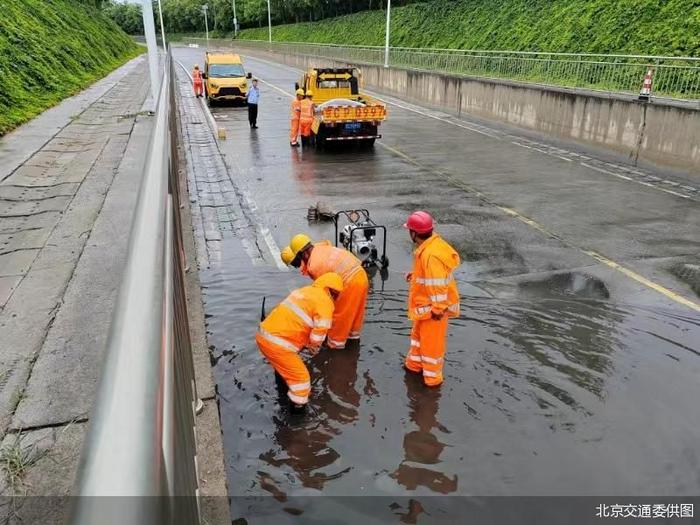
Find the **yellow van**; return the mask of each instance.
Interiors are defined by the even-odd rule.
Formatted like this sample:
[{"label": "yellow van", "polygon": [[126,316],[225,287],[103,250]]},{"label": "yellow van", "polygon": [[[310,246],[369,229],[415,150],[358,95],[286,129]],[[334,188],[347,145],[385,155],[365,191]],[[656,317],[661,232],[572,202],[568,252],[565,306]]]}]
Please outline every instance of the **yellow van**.
[{"label": "yellow van", "polygon": [[206,93],[210,104],[214,102],[227,100],[245,103],[248,86],[246,80],[246,74],[240,56],[236,54],[213,53],[207,52],[205,59],[205,68],[203,76],[205,83]]}]

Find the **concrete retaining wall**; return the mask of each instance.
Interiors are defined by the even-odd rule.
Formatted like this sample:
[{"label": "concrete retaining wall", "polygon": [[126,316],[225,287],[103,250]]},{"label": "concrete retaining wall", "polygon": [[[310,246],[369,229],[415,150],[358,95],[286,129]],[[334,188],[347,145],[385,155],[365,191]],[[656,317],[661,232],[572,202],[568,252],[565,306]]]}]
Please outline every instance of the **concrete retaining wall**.
[{"label": "concrete retaining wall", "polygon": [[[609,149],[626,156],[635,164],[642,161],[700,174],[700,107],[696,104],[667,101],[655,101],[649,104],[640,102],[631,96],[617,95],[504,81],[452,76],[442,74],[362,64],[356,64],[362,68],[366,86],[409,100],[512,125],[546,134],[554,138],[579,142]],[[264,56],[275,61],[301,68],[332,65],[334,61],[307,56],[268,54],[255,50],[250,54]]]}]

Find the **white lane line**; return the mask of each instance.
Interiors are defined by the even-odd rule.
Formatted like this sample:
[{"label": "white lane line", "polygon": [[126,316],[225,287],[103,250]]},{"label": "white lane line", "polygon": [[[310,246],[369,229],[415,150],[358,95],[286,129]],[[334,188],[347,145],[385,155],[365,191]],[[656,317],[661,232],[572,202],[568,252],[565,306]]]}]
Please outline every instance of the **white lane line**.
[{"label": "white lane line", "polygon": [[[366,91],[371,95],[381,101],[422,115],[431,118],[496,139],[501,140],[499,136],[447,119],[398,103],[387,98],[378,95],[372,91]],[[692,197],[657,186],[659,185],[652,184],[595,167],[585,162],[580,162],[581,166],[622,179],[642,185],[676,196],[693,201]],[[607,163],[617,169],[623,169],[647,177],[658,180],[665,184],[682,187],[691,191],[699,191],[695,188],[685,187],[676,182],[660,179],[644,172],[634,169]],[[575,160],[536,147],[532,147],[515,141],[510,141],[515,145],[537,151],[546,155],[554,157],[571,163]],[[594,160],[587,155],[579,154],[558,148],[555,150],[583,160]],[[288,66],[257,58],[252,58],[269,65],[285,68],[297,72],[301,72],[301,70]],[[273,88],[291,97],[292,95],[269,83],[261,81]],[[545,144],[533,141],[527,141],[538,146],[550,147]]]},{"label": "white lane line", "polygon": [[256,77],[256,79],[265,85],[266,85],[272,88],[286,96],[293,99],[294,95],[293,94],[285,91],[283,89],[276,86],[264,80],[259,77]]},{"label": "white lane line", "polygon": [[279,248],[271,234],[270,229],[261,221],[259,210],[257,204],[250,194],[247,190],[241,189],[240,191],[247,203],[248,207],[255,218],[255,226],[265,242],[277,267],[282,271],[289,271],[289,268],[285,265],[281,259],[281,253]]},{"label": "white lane line", "polygon": [[405,110],[409,111],[443,122],[450,124],[457,127],[478,133],[500,141],[502,138],[496,135],[473,127],[468,125],[438,116],[427,111],[422,110],[399,103],[392,96],[392,100],[377,94],[371,91],[366,91],[373,97],[387,104],[396,106]]},{"label": "white lane line", "polygon": [[[281,261],[281,252],[272,235],[268,227],[263,222],[259,215],[257,204],[247,191],[241,190],[242,195],[243,195],[254,218],[254,225],[263,239],[269,250],[275,264],[281,271],[289,271],[289,268]],[[191,80],[191,76],[188,70],[181,62],[176,60],[181,67]],[[253,261],[255,263],[253,256],[246,250]],[[205,111],[209,111],[205,104],[201,104],[205,107]],[[224,154],[219,150],[223,157]],[[261,82],[267,83],[261,80]]]},{"label": "white lane line", "polygon": [[[364,90],[373,97],[382,102],[437,120],[451,124],[458,127],[500,140],[500,137],[491,133],[477,129],[473,127],[444,118],[415,107],[411,107],[407,105],[397,102],[395,98],[391,97],[381,96],[374,91]],[[253,58],[255,60],[274,66],[283,66],[293,71],[301,72],[301,70],[284,65],[271,62],[263,59]],[[286,92],[280,88],[267,82],[264,83],[275,89],[293,97],[293,95]]]},{"label": "white lane line", "polygon": [[[640,184],[641,185],[647,186],[660,191],[688,200],[692,200],[692,197],[664,188],[662,188],[654,184],[642,181],[636,180],[630,177],[619,174],[585,163],[581,163],[581,165],[593,170],[622,179]],[[670,183],[670,181],[664,181],[662,182]],[[672,185],[678,185],[676,182]]]}]

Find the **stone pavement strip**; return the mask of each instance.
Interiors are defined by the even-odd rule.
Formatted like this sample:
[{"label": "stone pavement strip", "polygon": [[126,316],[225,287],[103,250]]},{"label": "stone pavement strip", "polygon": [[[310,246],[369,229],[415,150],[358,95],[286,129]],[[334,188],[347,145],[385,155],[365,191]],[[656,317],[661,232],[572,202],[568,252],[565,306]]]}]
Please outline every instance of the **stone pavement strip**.
[{"label": "stone pavement strip", "polygon": [[[0,432],[4,437],[0,456],[3,468],[3,495],[65,495],[70,494],[99,372],[99,368],[128,240],[129,227],[153,119],[139,114],[148,90],[144,59],[134,60],[77,98],[97,99],[65,104],[71,112],[78,103],[86,108],[66,121],[65,110],[39,116],[49,137],[41,136],[34,122],[3,139],[0,151],[12,151],[3,165],[6,175],[0,183],[0,302]],[[56,501],[53,509],[47,498],[42,505],[28,505],[17,511],[26,522],[48,522],[60,520],[65,506]],[[15,453],[26,472],[13,478],[8,457]]]},{"label": "stone pavement strip", "polygon": [[[145,58],[140,56],[72,99],[66,101],[0,140],[0,358],[0,465],[1,469],[0,490],[3,496],[68,496],[71,492],[99,376],[108,330],[125,260],[132,217],[154,119],[142,111],[149,87]],[[67,507],[61,498],[36,498],[37,504],[3,505],[0,514],[7,518],[9,512],[26,523],[63,523]],[[208,376],[200,382],[207,398],[213,398],[213,388]],[[203,424],[218,430],[218,417]]]}]

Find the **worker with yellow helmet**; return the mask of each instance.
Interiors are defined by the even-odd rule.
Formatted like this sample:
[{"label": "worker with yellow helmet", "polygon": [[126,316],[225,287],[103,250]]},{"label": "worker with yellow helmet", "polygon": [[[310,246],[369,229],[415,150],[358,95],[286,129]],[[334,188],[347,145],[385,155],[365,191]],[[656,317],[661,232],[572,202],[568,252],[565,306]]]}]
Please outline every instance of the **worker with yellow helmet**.
[{"label": "worker with yellow helmet", "polygon": [[273,309],[270,313],[260,324],[256,339],[259,349],[289,388],[287,394],[292,404],[293,410],[301,410],[307,403],[311,389],[309,371],[298,354],[303,350],[308,350],[313,356],[318,352],[330,328],[335,307],[334,303],[344,288],[342,278],[336,273],[327,273],[320,276],[309,286],[292,291],[288,297]]},{"label": "worker with yellow helmet", "polygon": [[295,147],[299,147],[298,139],[300,123],[301,107],[301,103],[304,98],[304,90],[300,89],[296,89],[296,95],[291,105],[290,124],[290,146]]},{"label": "worker with yellow helmet", "polygon": [[315,107],[313,100],[313,92],[310,90],[306,90],[305,97],[300,103],[300,132],[302,139],[302,144],[307,146],[309,137],[311,136],[311,130],[314,119]]},{"label": "worker with yellow helmet", "polygon": [[310,237],[304,234],[298,234],[292,238],[289,245],[282,250],[281,256],[284,263],[300,269],[301,273],[314,279],[329,272],[337,273],[342,278],[344,287],[336,302],[331,329],[328,332],[326,344],[331,349],[344,349],[348,340],[359,340],[364,321],[367,295],[369,290],[368,278],[360,260],[347,250],[333,246],[329,241],[313,243]]}]

